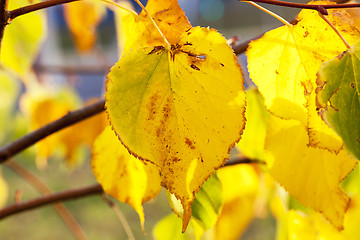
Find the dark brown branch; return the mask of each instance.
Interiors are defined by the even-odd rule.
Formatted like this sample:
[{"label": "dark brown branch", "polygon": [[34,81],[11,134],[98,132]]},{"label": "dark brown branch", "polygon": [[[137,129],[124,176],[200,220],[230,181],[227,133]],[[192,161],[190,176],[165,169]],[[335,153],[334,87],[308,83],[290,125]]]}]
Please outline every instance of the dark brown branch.
[{"label": "dark brown branch", "polygon": [[16,203],[8,206],[0,210],[0,219],[10,216],[14,214],[18,213],[32,209],[46,205],[62,201],[70,200],[88,196],[90,195],[103,193],[103,190],[100,184],[96,184],[94,185],[77,189],[68,190],[61,192],[56,193],[43,196],[36,199],[30,200],[26,202]]},{"label": "dark brown branch", "polygon": [[4,162],[8,159],[46,137],[58,131],[81,121],[85,119],[95,115],[105,110],[105,100],[100,100],[94,104],[73,112],[70,112],[66,115],[28,134],[1,148],[0,149],[0,163]]},{"label": "dark brown branch", "polygon": [[259,160],[255,159],[251,159],[244,156],[245,157],[239,157],[232,159],[231,160],[226,162],[226,163],[223,167],[235,165],[242,164],[266,164],[266,162]]},{"label": "dark brown branch", "polygon": [[7,9],[8,5],[8,0],[0,0],[0,48],[1,50],[1,45],[4,34],[4,31],[6,26],[8,22],[8,13]]},{"label": "dark brown branch", "polygon": [[[50,7],[59,5],[75,1],[79,1],[77,0],[51,0],[43,2],[42,2],[30,5],[9,11],[8,16],[9,20],[12,20],[19,16],[35,11]],[[0,0],[3,1],[5,0]]]}]

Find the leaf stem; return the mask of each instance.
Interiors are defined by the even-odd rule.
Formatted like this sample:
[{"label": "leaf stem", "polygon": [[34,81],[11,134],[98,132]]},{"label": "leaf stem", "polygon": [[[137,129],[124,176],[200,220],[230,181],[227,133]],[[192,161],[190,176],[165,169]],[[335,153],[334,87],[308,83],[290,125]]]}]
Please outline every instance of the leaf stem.
[{"label": "leaf stem", "polygon": [[333,29],[343,42],[346,46],[348,50],[349,49],[352,47],[350,45],[341,34],[336,28],[324,15],[319,12],[318,12],[320,17]]},{"label": "leaf stem", "polygon": [[105,100],[100,100],[100,101],[73,112],[70,112],[64,116],[24,136],[5,146],[0,149],[0,163],[4,162],[8,159],[46,137],[62,129],[72,125],[97,114],[105,110]]},{"label": "leaf stem", "polygon": [[100,0],[102,1],[115,6],[120,8],[121,9],[129,12],[133,14],[138,15],[135,11],[122,6],[117,3],[110,0]]},{"label": "leaf stem", "polygon": [[170,44],[158,26],[155,22],[152,16],[151,15],[144,6],[139,0],[135,0],[138,4],[148,16],[149,17],[153,24],[161,35],[163,39],[168,46],[170,46]]},{"label": "leaf stem", "polygon": [[261,10],[277,19],[287,26],[290,26],[291,24],[283,18],[269,10],[263,7],[252,1],[245,1],[248,3],[256,7]]},{"label": "leaf stem", "polygon": [[[12,170],[24,179],[35,188],[43,195],[50,194],[52,193],[51,189],[42,181],[38,177],[33,174],[20,164],[13,160],[5,164]],[[86,240],[87,238],[83,230],[75,219],[62,202],[56,202],[58,203],[53,203],[53,207],[65,224],[72,233],[74,237],[78,240]]]},{"label": "leaf stem", "polygon": [[105,193],[101,196],[103,196],[103,200],[113,209],[120,221],[127,235],[129,240],[135,240],[135,238],[131,230],[131,228],[123,213],[119,207],[107,197],[107,196]]}]

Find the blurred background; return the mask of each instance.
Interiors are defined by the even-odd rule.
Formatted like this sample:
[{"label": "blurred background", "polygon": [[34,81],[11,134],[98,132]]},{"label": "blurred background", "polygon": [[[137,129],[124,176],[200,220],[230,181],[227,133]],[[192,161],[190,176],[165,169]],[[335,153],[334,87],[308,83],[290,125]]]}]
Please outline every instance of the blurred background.
[{"label": "blurred background", "polygon": [[[119,58],[118,42],[113,10],[106,9],[96,30],[96,39],[93,47],[87,51],[79,50],[75,43],[74,38],[65,20],[63,5],[46,9],[47,16],[46,25],[47,34],[33,67],[34,72],[40,81],[44,81],[56,87],[69,84],[75,88],[83,102],[90,98],[102,97],[104,93],[104,83],[110,68]],[[239,43],[253,38],[271,29],[281,25],[279,21],[247,3],[231,0],[179,0],[180,4],[192,25],[215,28],[228,39],[236,37]],[[74,239],[50,205],[36,210],[29,211],[12,216],[0,221],[0,240],[27,239]],[[65,206],[69,209],[86,233],[89,239],[128,239],[125,231],[113,210],[105,203],[99,194],[85,198],[65,202]],[[33,149],[29,149],[16,157],[26,168],[50,186],[54,192],[78,187],[87,186],[96,182],[91,170],[90,162],[91,154],[88,150],[82,152],[81,159],[76,167],[70,168],[64,165],[61,158],[51,157],[46,168],[39,170],[34,163],[35,153]],[[146,236],[142,233],[138,217],[136,213],[129,205],[120,203],[114,200],[124,214],[134,234],[136,239],[152,239],[152,230],[157,221],[170,213],[171,209],[167,202],[165,193],[163,190],[158,197],[144,205],[146,219],[145,224]],[[8,184],[9,190],[8,204],[14,203],[16,191],[25,200],[41,196],[37,191],[8,167],[4,167],[2,173]],[[274,239],[276,228],[274,219],[268,214],[259,214],[248,227],[241,239]],[[262,4],[267,8],[290,21],[295,18],[299,10]],[[24,135],[27,129],[19,127],[13,135],[13,139]],[[136,11],[140,13],[141,9],[134,1],[133,5]],[[246,57],[242,54],[241,59],[246,64]],[[147,1],[142,1],[145,6]]]}]

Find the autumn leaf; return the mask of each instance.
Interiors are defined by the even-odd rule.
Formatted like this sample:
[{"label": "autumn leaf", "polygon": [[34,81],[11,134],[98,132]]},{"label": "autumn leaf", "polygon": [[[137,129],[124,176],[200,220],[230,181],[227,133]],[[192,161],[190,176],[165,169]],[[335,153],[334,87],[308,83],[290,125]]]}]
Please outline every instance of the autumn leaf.
[{"label": "autumn leaf", "polygon": [[[317,116],[315,101],[316,75],[321,64],[336,56],[346,50],[346,46],[332,28],[318,15],[317,11],[309,10],[302,10],[296,20],[294,25],[280,27],[268,32],[261,38],[252,42],[247,52],[250,76],[258,87],[260,92],[264,96],[266,108],[277,116],[289,119],[293,119],[301,121],[303,125],[308,127],[310,141],[310,145],[316,147],[325,148],[335,152],[340,150],[342,146],[340,138],[334,143],[330,143],[326,142],[327,137],[336,138],[336,134]],[[359,31],[353,27],[351,18],[344,10],[329,10],[328,19],[341,33],[350,44],[352,44],[359,39]],[[330,2],[320,1],[322,2],[311,2],[311,4],[325,4]]]},{"label": "autumn leaf", "polygon": [[339,184],[349,173],[356,165],[357,161],[349,157],[345,151],[341,150],[338,154],[330,152],[324,149],[310,147],[306,129],[299,120],[285,120],[272,115],[269,121],[267,136],[265,144],[265,157],[268,163],[271,175],[292,195],[302,204],[315,210],[322,213],[337,229],[343,229],[343,223],[344,215],[350,201],[350,199],[341,189]]},{"label": "autumn leaf", "polygon": [[142,227],[144,230],[144,214],[142,205],[144,202],[156,197],[161,189],[161,180],[158,169],[157,167],[151,164],[147,164],[137,159],[128,153],[127,149],[123,146],[114,133],[110,126],[108,126],[95,141],[92,153],[92,159],[91,164],[94,175],[102,186],[105,192],[122,202],[128,203],[130,205],[135,209],[139,216]]},{"label": "autumn leaf", "polygon": [[[166,1],[158,0],[148,0],[146,7],[147,10],[153,18],[155,22],[170,44],[175,44],[178,42],[179,38],[184,32],[192,27],[184,13],[180,7],[177,0],[170,0]],[[147,15],[143,10],[140,15],[127,15],[127,22],[130,26],[126,28],[126,41],[124,49],[124,52],[132,51],[144,47],[165,45],[164,39],[154,25]]]},{"label": "autumn leaf", "polygon": [[[80,163],[81,157],[81,146],[91,147],[95,139],[102,131],[108,123],[105,113],[101,113],[62,130],[44,139],[36,144],[36,163],[39,168],[43,168],[47,165],[47,161],[50,157],[55,155],[63,157],[68,167],[75,167]],[[31,130],[37,129],[65,115],[69,112],[79,107],[81,102],[76,93],[66,87],[55,89],[32,83],[27,91],[21,98],[21,108],[30,125]],[[90,102],[95,100],[90,100]],[[83,104],[87,105],[88,103]]]},{"label": "autumn leaf", "polygon": [[81,52],[85,52],[93,48],[96,40],[96,28],[106,11],[104,4],[99,1],[79,1],[69,4],[64,4],[64,13],[66,22],[74,38],[76,45],[77,49]]},{"label": "autumn leaf", "polygon": [[214,233],[215,239],[239,239],[239,238],[247,227],[254,215],[254,208],[255,200],[258,194],[259,188],[259,177],[254,168],[249,165],[235,165],[222,168],[217,171],[222,185],[223,191],[224,202],[221,213],[214,228]]},{"label": "autumn leaf", "polygon": [[[1,53],[1,62],[6,66],[12,69],[17,73],[25,77],[32,65],[40,49],[41,43],[42,43],[47,32],[45,20],[45,11],[36,11],[25,15],[20,18],[13,21],[6,28],[2,42]],[[9,10],[19,8],[29,3],[25,0],[19,0],[17,1],[9,1]]]},{"label": "autumn leaf", "polygon": [[243,133],[241,139],[237,145],[245,156],[249,158],[260,160],[264,160],[264,146],[266,134],[267,125],[267,121],[269,117],[269,112],[265,110],[264,102],[263,98],[257,89],[247,89],[246,99],[247,103],[245,115],[247,122]]},{"label": "autumn leaf", "polygon": [[194,196],[205,179],[228,158],[229,150],[239,138],[245,122],[243,115],[245,105],[242,75],[232,50],[221,35],[212,29],[196,27],[182,34],[176,45],[141,48],[123,56],[113,68],[108,76],[106,98],[106,106],[110,121],[115,131],[129,151],[139,158],[144,159],[155,164],[161,169],[162,178],[162,184],[180,199],[184,207],[184,226],[185,228],[191,215],[191,206]]},{"label": "autumn leaf", "polygon": [[322,64],[319,73],[317,94],[318,106],[323,109],[323,118],[342,138],[347,151],[359,160],[360,158],[360,82],[360,73],[358,70],[360,66],[360,42],[356,42],[348,51],[329,61]]}]

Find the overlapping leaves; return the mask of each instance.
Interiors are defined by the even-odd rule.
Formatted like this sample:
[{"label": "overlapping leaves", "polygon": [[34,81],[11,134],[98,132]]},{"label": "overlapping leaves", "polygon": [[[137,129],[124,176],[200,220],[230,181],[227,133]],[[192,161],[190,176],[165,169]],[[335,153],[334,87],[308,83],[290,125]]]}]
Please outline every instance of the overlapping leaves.
[{"label": "overlapping leaves", "polygon": [[[250,76],[257,85],[265,100],[266,107],[272,114],[265,143],[265,158],[275,179],[282,185],[303,204],[323,213],[337,228],[342,229],[343,217],[350,199],[339,187],[339,182],[354,168],[356,161],[350,158],[342,148],[342,141],[330,127],[318,116],[315,99],[315,93],[317,74],[321,64],[342,53],[347,48],[340,38],[326,22],[321,19],[316,11],[308,10],[303,10],[299,15],[294,25],[284,26],[268,32],[260,39],[251,43],[247,52]],[[353,27],[352,20],[346,12],[341,10],[329,10],[328,20],[336,27],[351,45],[360,38],[358,30]],[[313,2],[312,4],[325,4],[325,2]]]}]

